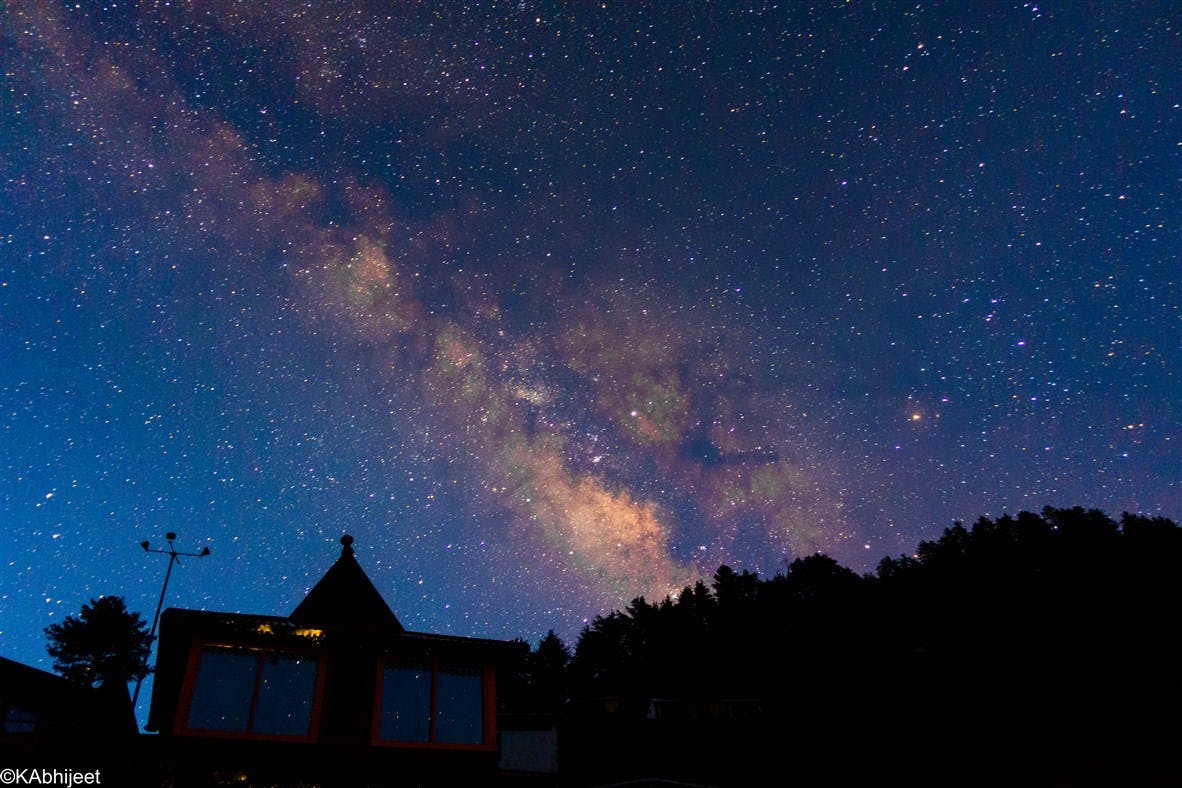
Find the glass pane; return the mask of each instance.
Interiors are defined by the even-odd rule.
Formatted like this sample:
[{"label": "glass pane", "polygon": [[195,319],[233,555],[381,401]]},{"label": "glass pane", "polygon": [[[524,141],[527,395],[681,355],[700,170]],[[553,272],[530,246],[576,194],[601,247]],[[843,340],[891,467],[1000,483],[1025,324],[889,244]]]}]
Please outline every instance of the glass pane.
[{"label": "glass pane", "polygon": [[315,659],[267,655],[262,658],[262,673],[252,729],[256,733],[307,735],[310,729],[311,713],[317,673],[317,663]]},{"label": "glass pane", "polygon": [[437,695],[436,741],[446,743],[480,744],[483,740],[483,692],[482,669],[478,667],[447,667],[441,669],[438,676]]},{"label": "glass pane", "polygon": [[17,706],[10,706],[5,716],[3,729],[6,734],[30,734],[36,732],[37,718],[33,713]]},{"label": "glass pane", "polygon": [[256,677],[259,657],[251,653],[236,653],[226,650],[207,649],[202,652],[194,694],[189,714],[188,727],[192,729],[242,732],[246,730]]},{"label": "glass pane", "polygon": [[430,734],[431,672],[429,666],[423,664],[403,663],[390,663],[384,671],[379,737],[391,741],[427,742]]}]

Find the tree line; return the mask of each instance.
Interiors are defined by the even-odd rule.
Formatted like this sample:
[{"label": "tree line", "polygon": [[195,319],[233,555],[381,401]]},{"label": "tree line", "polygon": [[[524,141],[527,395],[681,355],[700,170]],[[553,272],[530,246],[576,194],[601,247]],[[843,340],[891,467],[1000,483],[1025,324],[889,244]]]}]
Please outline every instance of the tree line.
[{"label": "tree line", "polygon": [[552,713],[563,731],[565,762],[590,770],[655,773],[725,782],[753,777],[786,758],[804,779],[858,781],[867,785],[905,779],[913,784],[965,783],[1166,784],[1179,773],[1178,740],[1182,702],[1182,531],[1171,519],[1125,514],[1117,521],[1097,510],[1047,508],[1041,513],[980,519],[969,528],[958,522],[908,556],[883,559],[874,572],[861,576],[823,554],[800,557],[769,579],[722,565],[713,577],[656,602],[638,598],[623,610],[597,617],[580,632],[573,652],[552,631],[524,658],[506,684],[508,709]]},{"label": "tree line", "polygon": [[[713,577],[656,602],[638,597],[623,610],[597,617],[580,632],[573,651],[552,631],[501,674],[498,690],[505,719],[528,717],[559,728],[563,773],[592,779],[655,775],[718,784],[747,784],[777,773],[800,784],[921,785],[1174,785],[1182,766],[1182,530],[1171,519],[1125,514],[1117,521],[1102,512],[1076,507],[957,523],[910,555],[884,559],[871,574],[859,575],[824,554],[799,557],[769,579],[721,565]],[[117,597],[103,597],[46,631],[57,671],[84,687],[135,680],[148,673],[146,623]]]}]

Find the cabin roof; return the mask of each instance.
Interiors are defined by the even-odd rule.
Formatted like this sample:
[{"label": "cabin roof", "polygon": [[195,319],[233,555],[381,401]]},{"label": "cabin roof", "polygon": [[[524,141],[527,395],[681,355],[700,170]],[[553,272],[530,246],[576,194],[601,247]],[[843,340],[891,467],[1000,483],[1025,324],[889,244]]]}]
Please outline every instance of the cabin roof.
[{"label": "cabin roof", "polygon": [[353,538],[345,534],[340,541],[343,546],[341,555],[289,616],[292,621],[310,626],[358,629],[374,631],[403,632],[404,628],[358,563],[352,547]]},{"label": "cabin roof", "polygon": [[341,537],[342,554],[289,616],[279,616],[169,608],[161,616],[148,730],[168,730],[177,705],[190,649],[195,642],[263,650],[328,652],[345,650],[427,657],[468,658],[498,662],[516,655],[525,645],[519,642],[413,632],[405,629],[359,565],[354,554],[351,536]]}]

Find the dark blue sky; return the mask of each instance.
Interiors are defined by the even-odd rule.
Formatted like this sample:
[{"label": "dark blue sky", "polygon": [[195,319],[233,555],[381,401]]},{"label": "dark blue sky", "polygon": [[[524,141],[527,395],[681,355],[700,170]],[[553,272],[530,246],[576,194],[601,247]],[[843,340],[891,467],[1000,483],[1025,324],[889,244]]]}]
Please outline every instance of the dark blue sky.
[{"label": "dark blue sky", "polygon": [[990,4],[982,11],[913,3],[496,3],[472,4],[149,2],[102,5],[13,0],[0,13],[0,348],[0,638],[5,656],[45,665],[43,629],[99,594],[118,594],[150,616],[165,565],[136,546],[177,530],[181,549],[210,545],[212,557],[180,566],[168,601],[179,606],[279,614],[290,612],[336,556],[341,533],[354,534],[359,559],[408,628],[492,637],[573,635],[584,620],[642,595],[662,596],[726,563],[771,574],[788,558],[821,549],[860,571],[936,535],[953,520],[1072,504],[1180,517],[1179,454],[1180,29],[1167,4]]}]

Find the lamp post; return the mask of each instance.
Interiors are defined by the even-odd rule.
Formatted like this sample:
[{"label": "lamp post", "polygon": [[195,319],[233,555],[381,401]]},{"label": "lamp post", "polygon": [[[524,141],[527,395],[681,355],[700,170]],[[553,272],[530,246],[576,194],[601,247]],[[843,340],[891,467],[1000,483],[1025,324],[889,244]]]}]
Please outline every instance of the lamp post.
[{"label": "lamp post", "polygon": [[[210,554],[209,546],[204,547],[198,552],[185,552],[177,551],[173,543],[177,537],[175,532],[166,532],[167,549],[158,549],[150,547],[150,543],[147,539],[139,543],[145,552],[169,555],[169,561],[149,635],[149,643],[154,643],[157,627],[170,578],[173,565],[179,563],[179,556],[204,557]],[[142,676],[138,681],[132,699],[132,708],[135,709],[143,680]]]}]

